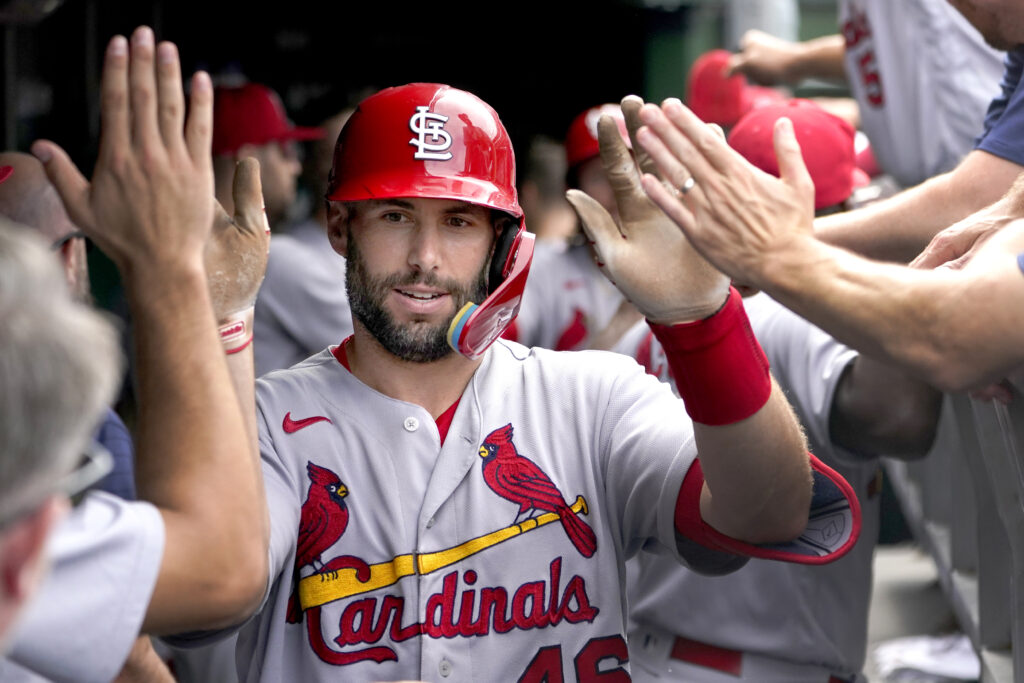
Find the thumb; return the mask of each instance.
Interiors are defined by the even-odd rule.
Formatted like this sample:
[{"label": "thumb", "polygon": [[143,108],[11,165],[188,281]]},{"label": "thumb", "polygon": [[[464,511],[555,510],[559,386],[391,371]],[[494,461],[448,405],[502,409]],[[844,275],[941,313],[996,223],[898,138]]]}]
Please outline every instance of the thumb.
[{"label": "thumb", "polygon": [[[90,184],[77,168],[63,149],[54,143],[46,140],[38,140],[31,147],[31,152],[41,163],[50,182],[56,190],[70,218],[84,231],[91,233],[94,223],[92,211],[89,201],[90,197]],[[96,238],[94,234],[90,234],[90,238]]]},{"label": "thumb", "polygon": [[270,229],[265,212],[261,186],[259,162],[255,159],[248,156],[237,163],[233,180],[232,193],[235,215],[235,222],[244,229],[256,233],[262,232],[269,235]]},{"label": "thumb", "polygon": [[774,131],[774,147],[780,173],[782,180],[794,188],[801,194],[810,196],[813,204],[814,184],[804,162],[800,146],[796,138],[791,120],[785,117],[776,120]]},{"label": "thumb", "polygon": [[622,236],[616,223],[609,213],[594,199],[582,191],[573,189],[566,192],[566,198],[577,213],[584,231],[603,261],[607,261],[604,255],[616,243],[612,240],[621,240]]}]

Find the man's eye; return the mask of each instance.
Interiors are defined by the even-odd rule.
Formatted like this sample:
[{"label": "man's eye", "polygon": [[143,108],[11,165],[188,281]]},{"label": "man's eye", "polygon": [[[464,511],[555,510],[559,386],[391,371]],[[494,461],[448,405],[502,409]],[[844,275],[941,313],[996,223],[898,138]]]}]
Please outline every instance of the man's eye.
[{"label": "man's eye", "polygon": [[453,216],[449,218],[449,224],[454,227],[465,227],[471,224],[467,220],[461,217],[457,216]]},{"label": "man's eye", "polygon": [[383,219],[388,222],[394,222],[392,223],[402,222],[403,218],[402,214],[395,212],[388,212],[383,215]]}]

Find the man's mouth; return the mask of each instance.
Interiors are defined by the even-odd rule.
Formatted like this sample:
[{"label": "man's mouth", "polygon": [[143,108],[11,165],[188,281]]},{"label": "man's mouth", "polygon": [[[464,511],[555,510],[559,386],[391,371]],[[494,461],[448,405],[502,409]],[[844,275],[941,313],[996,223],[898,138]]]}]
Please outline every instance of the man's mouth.
[{"label": "man's mouth", "polygon": [[397,291],[404,296],[419,301],[431,301],[445,295],[439,292],[421,292],[398,289]]}]

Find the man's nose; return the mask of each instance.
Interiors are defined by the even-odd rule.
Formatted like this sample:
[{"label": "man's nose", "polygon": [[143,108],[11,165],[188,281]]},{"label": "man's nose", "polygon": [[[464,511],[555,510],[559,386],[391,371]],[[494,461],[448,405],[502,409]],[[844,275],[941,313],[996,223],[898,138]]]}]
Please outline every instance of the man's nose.
[{"label": "man's nose", "polygon": [[429,272],[438,269],[442,255],[442,246],[440,242],[440,233],[436,225],[430,224],[422,224],[417,226],[413,233],[409,251],[409,264],[422,272]]}]

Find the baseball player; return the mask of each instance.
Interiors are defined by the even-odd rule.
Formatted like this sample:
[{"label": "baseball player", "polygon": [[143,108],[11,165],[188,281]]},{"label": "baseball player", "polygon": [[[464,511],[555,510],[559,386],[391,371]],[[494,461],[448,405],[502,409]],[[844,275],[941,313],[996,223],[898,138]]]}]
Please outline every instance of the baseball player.
[{"label": "baseball player", "polygon": [[[537,346],[557,350],[580,350],[590,348],[610,348],[631,325],[642,317],[594,264],[591,252],[582,235],[577,233],[565,249],[554,248],[541,242],[537,246],[520,313],[505,337],[528,346]],[[587,109],[573,120],[566,135],[567,186],[581,189],[596,200],[614,216],[617,211],[612,190],[605,176],[599,156],[597,120],[606,113],[616,121],[624,140],[629,140],[619,105],[605,104]]]},{"label": "baseball player", "polygon": [[[860,681],[865,654],[874,542],[878,535],[880,470],[877,454],[920,458],[934,438],[942,394],[922,382],[858,354],[765,295],[758,293],[743,300],[755,334],[763,345],[775,375],[804,426],[813,452],[844,476],[861,499],[862,539],[848,555],[826,567],[806,567],[755,559],[728,577],[706,578],[650,553],[640,553],[628,563],[631,628],[629,640],[634,680],[669,680],[704,683],[783,680],[794,683]],[[730,145],[763,170],[778,175],[772,140],[775,121],[786,115],[793,124],[815,186],[815,209],[825,211],[849,197],[862,172],[855,165],[854,132],[848,125],[805,100],[754,110],[739,121],[729,136]],[[673,384],[663,349],[645,325],[638,325],[627,333],[616,350],[632,356],[660,380]]]},{"label": "baseball player", "polygon": [[677,236],[681,233],[641,194],[635,169],[611,119],[601,126],[602,140],[614,135],[620,170],[627,161],[632,174],[613,179],[634,189],[620,208],[628,244],[608,213],[583,193],[570,194],[608,273],[650,319],[680,372],[691,372],[686,405],[629,359],[601,352],[559,353],[498,340],[519,306],[534,244],[516,200],[512,144],[494,110],[473,95],[441,84],[412,84],[382,91],[360,103],[339,138],[328,191],[330,240],[347,259],[347,283],[356,328],[353,336],[290,369],[269,373],[257,382],[260,440],[271,523],[270,574],[262,609],[238,637],[241,680],[590,680],[627,677],[623,560],[643,546],[654,547],[701,571],[728,572],[748,554],[812,563],[831,560],[855,543],[859,523],[856,500],[845,481],[806,454],[801,433],[748,330],[736,294]]}]

